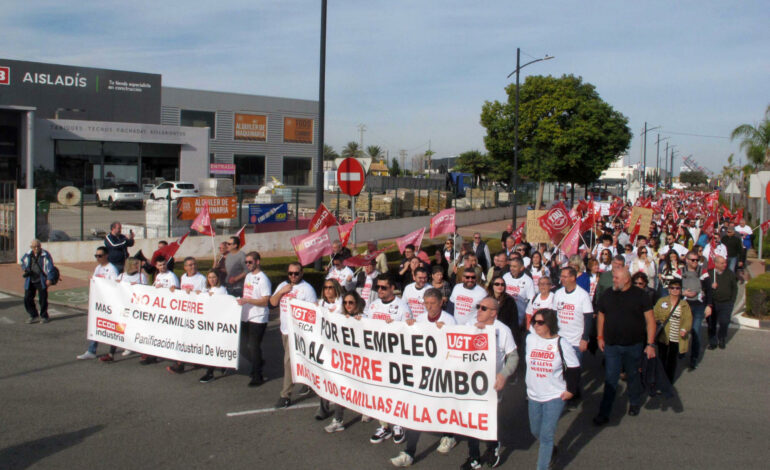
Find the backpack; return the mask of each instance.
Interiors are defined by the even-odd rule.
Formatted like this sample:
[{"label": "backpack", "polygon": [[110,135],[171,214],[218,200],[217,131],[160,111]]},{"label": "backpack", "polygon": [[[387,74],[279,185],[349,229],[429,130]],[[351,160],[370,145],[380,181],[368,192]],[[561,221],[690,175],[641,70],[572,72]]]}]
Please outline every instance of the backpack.
[{"label": "backpack", "polygon": [[51,269],[50,274],[51,272],[51,277],[50,281],[52,286],[57,284],[59,282],[60,278],[60,273],[57,267],[52,265]]}]

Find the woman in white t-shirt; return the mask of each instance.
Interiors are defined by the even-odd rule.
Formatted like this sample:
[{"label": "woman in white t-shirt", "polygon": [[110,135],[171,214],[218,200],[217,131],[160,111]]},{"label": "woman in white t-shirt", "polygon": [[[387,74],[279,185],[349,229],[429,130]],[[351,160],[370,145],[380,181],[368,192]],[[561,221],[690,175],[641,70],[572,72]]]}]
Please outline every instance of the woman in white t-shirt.
[{"label": "woman in white t-shirt", "polygon": [[[221,285],[220,277],[216,271],[211,270],[206,274],[207,288],[206,292],[207,292],[209,296],[218,295],[227,295],[227,291],[225,287]],[[206,374],[199,379],[199,383],[208,383],[214,380],[214,367],[208,367]],[[228,369],[222,368],[223,375],[226,375],[230,372],[226,370]]]},{"label": "woman in white t-shirt", "polygon": [[552,290],[552,283],[549,277],[542,277],[538,283],[538,292],[530,301],[527,306],[526,313],[525,331],[530,330],[531,320],[534,313],[542,309],[552,309],[554,296]]},{"label": "woman in white t-shirt", "polygon": [[602,273],[606,271],[611,271],[612,267],[611,265],[612,259],[612,252],[608,249],[603,249],[600,254],[599,261],[599,272]]},{"label": "woman in white t-shirt", "polygon": [[540,252],[537,251],[532,254],[531,263],[529,268],[534,285],[538,285],[538,282],[541,277],[550,277],[550,272],[548,267],[543,264],[543,258]]},{"label": "woman in white t-shirt", "polygon": [[577,391],[580,374],[580,364],[572,346],[558,335],[558,317],[553,309],[541,309],[534,313],[532,320],[534,332],[526,337],[526,376],[530,429],[535,438],[540,440],[537,468],[543,470],[549,468],[555,454],[554,438],[557,424],[566,402],[572,398]]},{"label": "woman in white t-shirt", "polygon": [[647,246],[642,246],[637,249],[637,258],[632,261],[630,268],[630,273],[632,275],[638,272],[642,272],[646,274],[648,279],[653,283],[649,286],[657,290],[657,268],[656,263],[649,255]]},{"label": "woman in white t-shirt", "polygon": [[331,313],[341,313],[342,309],[342,297],[344,290],[339,282],[335,279],[326,279],[323,284],[322,291],[317,304],[318,305],[327,309]]}]

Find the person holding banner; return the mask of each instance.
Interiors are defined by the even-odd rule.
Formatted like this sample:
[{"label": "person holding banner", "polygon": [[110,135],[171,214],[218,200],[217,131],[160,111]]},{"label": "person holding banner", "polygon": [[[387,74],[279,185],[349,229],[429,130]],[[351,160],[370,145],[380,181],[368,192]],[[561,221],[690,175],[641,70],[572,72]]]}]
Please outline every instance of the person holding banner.
[{"label": "person holding banner", "polygon": [[[312,286],[303,279],[303,266],[298,262],[293,262],[288,265],[287,272],[287,280],[278,285],[270,300],[270,304],[274,307],[279,306],[280,316],[280,329],[284,354],[283,362],[284,368],[283,382],[276,408],[284,408],[291,405],[291,394],[293,387],[288,333],[291,316],[289,301],[293,298],[312,303],[317,303],[317,296]],[[310,393],[309,388],[303,386],[304,396]]]},{"label": "person holding banner", "polygon": [[244,277],[243,290],[243,297],[237,299],[237,303],[242,306],[242,329],[247,331],[248,343],[251,365],[251,378],[248,387],[257,387],[266,382],[262,374],[263,361],[262,354],[262,343],[269,317],[269,304],[271,288],[270,280],[265,273],[261,271],[260,266],[261,255],[253,250],[245,256],[245,262],[248,272]]},{"label": "person holding banner", "polygon": [[559,329],[557,314],[553,309],[542,309],[535,312],[532,321],[534,334],[527,335],[526,346],[526,379],[530,428],[534,437],[540,441],[537,468],[543,470],[550,468],[556,453],[554,439],[557,424],[566,403],[577,394],[580,375],[580,362],[574,350],[566,339],[558,335]]},{"label": "person holding banner", "polygon": [[[126,261],[124,272],[119,275],[117,279],[118,282],[128,283],[132,285],[138,284],[145,285],[149,284],[147,277],[141,270],[141,261],[135,257],[131,257]],[[114,360],[114,355],[117,350],[117,346],[110,346],[109,353],[99,358],[101,362],[110,362]],[[129,356],[132,352],[127,349],[122,352],[122,356]]]},{"label": "person holding banner", "polygon": [[[212,269],[206,273],[206,287],[205,291],[209,296],[216,295],[228,295],[225,287],[221,285],[221,282],[218,271]],[[215,368],[208,366],[206,374],[199,379],[199,383],[208,383],[214,380],[214,372]],[[223,373],[227,374],[226,370],[223,368]]]},{"label": "person holding banner", "polygon": [[[498,401],[501,392],[509,377],[515,373],[519,362],[519,357],[513,335],[510,329],[497,319],[499,308],[498,301],[491,297],[486,297],[478,304],[476,316],[477,321],[475,324],[477,328],[483,329],[490,325],[494,328],[496,337],[496,377],[494,388],[498,393]],[[480,452],[480,443],[478,439],[468,437],[468,444],[469,456],[462,468],[475,470],[480,469],[483,462],[493,469],[501,464],[501,446],[499,441],[487,441],[487,449],[482,459]]]},{"label": "person holding banner", "polygon": [[[183,262],[183,266],[185,271],[180,280],[180,288],[189,294],[192,292],[199,294],[207,290],[207,279],[197,271],[197,260],[193,257],[186,257]],[[180,374],[184,372],[185,366],[183,362],[179,361],[173,366],[167,366],[167,371],[174,374]],[[172,285],[169,289],[173,292],[176,288]]]},{"label": "person holding banner", "polygon": [[[96,252],[94,256],[97,261],[97,265],[94,270],[92,277],[97,278],[101,278],[109,280],[117,280],[119,274],[117,269],[108,259],[108,249],[103,246],[96,247]],[[86,352],[76,357],[78,360],[93,359],[97,358],[96,353],[99,343],[95,341],[90,341]]]},{"label": "person holding banner", "polygon": [[156,288],[179,288],[179,280],[175,273],[169,270],[168,267],[167,260],[162,256],[156,257],[155,266],[157,271],[152,285]]}]

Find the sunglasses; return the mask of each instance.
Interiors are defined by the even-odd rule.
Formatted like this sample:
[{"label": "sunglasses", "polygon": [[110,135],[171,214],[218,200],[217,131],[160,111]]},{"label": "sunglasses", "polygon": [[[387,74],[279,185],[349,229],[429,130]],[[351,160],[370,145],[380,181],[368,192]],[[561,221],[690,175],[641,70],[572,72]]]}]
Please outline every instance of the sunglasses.
[{"label": "sunglasses", "polygon": [[534,320],[531,322],[535,325],[544,326],[546,322],[543,320]]},{"label": "sunglasses", "polygon": [[343,304],[348,305],[355,305],[356,302],[355,301],[347,300],[343,302]]},{"label": "sunglasses", "polygon": [[248,260],[244,262],[246,263],[245,264],[249,265],[254,264],[256,263],[254,261],[250,261]]},{"label": "sunglasses", "polygon": [[296,271],[289,271],[288,274],[288,276],[296,276],[300,275],[300,272]]},{"label": "sunglasses", "polygon": [[699,260],[696,258],[687,258],[687,261],[696,262]]},{"label": "sunglasses", "polygon": [[335,287],[332,285],[326,285],[322,287],[324,287],[324,289],[332,289]]},{"label": "sunglasses", "polygon": [[681,287],[675,286],[670,286],[669,288],[670,292],[672,290],[681,290]]},{"label": "sunglasses", "polygon": [[96,258],[100,258],[105,256],[102,254],[95,254],[94,257]]},{"label": "sunglasses", "polygon": [[492,284],[495,286],[505,286],[505,283],[503,282],[496,282]]},{"label": "sunglasses", "polygon": [[375,288],[377,290],[386,290],[390,287],[386,285],[376,285]]},{"label": "sunglasses", "polygon": [[464,279],[473,280],[477,279],[476,278],[476,276],[466,276],[468,275],[464,276]]},{"label": "sunglasses", "polygon": [[484,312],[489,311],[496,311],[496,309],[491,307],[489,307],[482,305],[478,305],[477,308],[478,309]]}]

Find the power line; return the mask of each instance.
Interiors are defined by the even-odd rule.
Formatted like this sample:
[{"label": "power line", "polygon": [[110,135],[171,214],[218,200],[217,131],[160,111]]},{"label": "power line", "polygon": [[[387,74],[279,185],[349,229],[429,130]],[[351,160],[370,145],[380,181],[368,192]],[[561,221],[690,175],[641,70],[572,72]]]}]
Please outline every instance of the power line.
[{"label": "power line", "polygon": [[701,137],[708,138],[713,138],[727,139],[731,138],[726,136],[708,135],[691,133],[679,132],[669,131],[664,128],[663,131],[664,134],[682,135],[687,136]]}]

